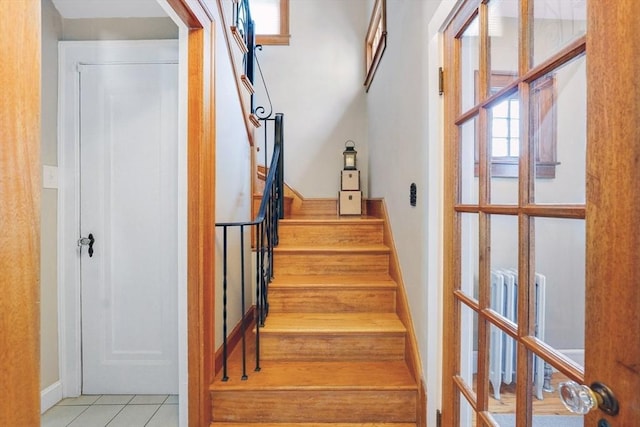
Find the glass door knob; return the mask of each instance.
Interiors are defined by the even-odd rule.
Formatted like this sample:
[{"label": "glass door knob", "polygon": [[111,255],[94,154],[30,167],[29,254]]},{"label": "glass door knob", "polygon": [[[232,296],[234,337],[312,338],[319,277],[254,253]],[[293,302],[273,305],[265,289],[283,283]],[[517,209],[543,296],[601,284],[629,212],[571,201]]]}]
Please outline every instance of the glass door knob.
[{"label": "glass door knob", "polygon": [[608,415],[617,415],[619,411],[618,401],[608,387],[601,383],[595,382],[590,386],[582,385],[570,380],[559,384],[559,391],[560,397],[564,405],[570,412],[582,415],[586,414],[595,407],[597,407]]}]

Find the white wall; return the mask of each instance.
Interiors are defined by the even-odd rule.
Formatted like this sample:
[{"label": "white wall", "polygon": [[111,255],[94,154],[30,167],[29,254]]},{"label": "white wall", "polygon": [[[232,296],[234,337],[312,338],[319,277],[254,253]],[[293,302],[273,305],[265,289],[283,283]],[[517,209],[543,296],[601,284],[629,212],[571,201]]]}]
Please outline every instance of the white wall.
[{"label": "white wall", "polygon": [[[438,257],[429,246],[430,241],[439,243],[438,226],[429,225],[438,216],[439,204],[428,205],[429,191],[438,192],[438,183],[429,169],[430,157],[434,153],[428,145],[441,143],[431,136],[428,121],[430,111],[429,94],[437,89],[430,81],[430,68],[440,66],[429,62],[429,40],[428,25],[440,1],[389,0],[387,4],[387,46],[367,96],[369,151],[369,188],[371,197],[383,197],[386,201],[407,292],[425,375],[437,375],[429,370],[440,357],[441,345],[429,327],[437,329],[438,325],[432,324],[437,317],[435,311],[438,304],[434,297],[429,303],[429,290],[439,286],[437,273],[428,269],[430,261],[427,256]],[[435,415],[439,383],[438,379],[426,377],[429,420]],[[413,208],[409,202],[409,189],[412,182],[417,185],[417,205]]]},{"label": "white wall", "polygon": [[[290,4],[290,26],[291,40],[289,46],[265,46],[258,56],[273,103],[275,112],[284,112],[285,181],[307,198],[337,197],[340,186],[340,173],[345,140],[355,140],[363,191],[367,194],[368,175],[366,110],[364,86],[363,44],[369,15],[365,0],[292,0]],[[257,105],[265,104],[264,92],[258,77],[255,85],[259,95]]]}]

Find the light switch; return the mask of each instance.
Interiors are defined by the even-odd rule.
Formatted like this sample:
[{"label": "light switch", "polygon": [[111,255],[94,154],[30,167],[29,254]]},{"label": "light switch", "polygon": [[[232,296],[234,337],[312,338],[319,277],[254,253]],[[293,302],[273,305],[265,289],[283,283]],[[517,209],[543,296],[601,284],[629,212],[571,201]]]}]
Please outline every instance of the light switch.
[{"label": "light switch", "polygon": [[42,176],[43,184],[43,188],[48,189],[58,189],[58,166],[43,165]]}]

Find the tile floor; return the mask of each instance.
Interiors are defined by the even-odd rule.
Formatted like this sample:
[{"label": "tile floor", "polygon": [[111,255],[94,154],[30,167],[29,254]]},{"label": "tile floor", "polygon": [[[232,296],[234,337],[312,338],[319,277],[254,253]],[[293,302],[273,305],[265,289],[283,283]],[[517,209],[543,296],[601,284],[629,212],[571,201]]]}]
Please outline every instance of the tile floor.
[{"label": "tile floor", "polygon": [[178,427],[178,396],[174,395],[84,395],[77,398],[70,398],[64,399],[41,416],[41,427],[153,427]]}]

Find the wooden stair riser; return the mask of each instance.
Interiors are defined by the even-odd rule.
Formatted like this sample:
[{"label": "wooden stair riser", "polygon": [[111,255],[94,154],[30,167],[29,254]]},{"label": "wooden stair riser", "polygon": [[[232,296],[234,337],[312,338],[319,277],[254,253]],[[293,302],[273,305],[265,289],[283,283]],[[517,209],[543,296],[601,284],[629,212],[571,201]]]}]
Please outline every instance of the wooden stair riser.
[{"label": "wooden stair riser", "polygon": [[212,421],[241,421],[249,423],[254,422],[298,423],[307,422],[323,423],[348,422],[358,423],[371,422],[399,422],[408,423],[416,421],[416,390],[290,390],[264,391],[212,391]]},{"label": "wooden stair riser", "polygon": [[261,356],[262,360],[287,361],[345,361],[400,360],[404,359],[405,334],[399,333],[322,333],[304,334],[300,333],[294,334],[262,331],[261,336]]},{"label": "wooden stair riser", "polygon": [[298,313],[339,312],[395,312],[396,291],[394,287],[389,287],[377,289],[369,289],[346,287],[314,287],[310,286],[290,287],[284,287],[271,286],[269,292],[270,313],[283,312]]},{"label": "wooden stair riser", "polygon": [[355,222],[335,222],[324,224],[309,223],[302,221],[289,221],[285,220],[280,223],[279,230],[279,238],[280,245],[291,245],[300,246],[304,245],[323,246],[336,245],[345,246],[374,245],[383,243],[383,224],[381,221]]},{"label": "wooden stair riser", "polygon": [[320,253],[310,253],[290,251],[284,251],[277,248],[274,260],[274,272],[276,276],[281,275],[294,275],[309,274],[313,275],[326,274],[387,274],[389,262],[389,253],[360,253],[356,251],[349,253],[341,253],[337,254],[318,252]]},{"label": "wooden stair riser", "polygon": [[[284,202],[285,218],[291,215],[293,200],[291,197],[284,196]],[[262,199],[262,194],[254,194],[253,199],[253,208],[255,213],[254,217],[258,213]]]},{"label": "wooden stair riser", "polygon": [[338,204],[337,199],[304,199],[298,209],[294,213],[298,216],[311,216],[313,217],[329,215],[336,215],[338,210]]}]

